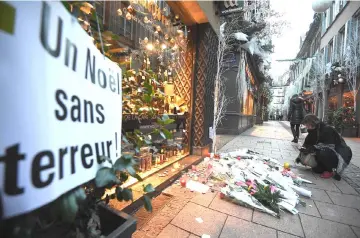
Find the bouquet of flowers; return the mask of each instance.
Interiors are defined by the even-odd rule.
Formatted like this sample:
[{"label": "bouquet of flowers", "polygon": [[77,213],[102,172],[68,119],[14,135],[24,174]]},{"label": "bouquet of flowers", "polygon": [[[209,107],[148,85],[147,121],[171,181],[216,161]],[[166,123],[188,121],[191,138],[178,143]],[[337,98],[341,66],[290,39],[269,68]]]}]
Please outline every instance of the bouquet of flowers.
[{"label": "bouquet of flowers", "polygon": [[225,182],[226,186],[221,189],[221,196],[231,200],[231,201],[241,205],[254,208],[272,215],[278,217],[280,216],[280,211],[283,209],[287,210],[293,214],[297,214],[298,212],[295,206],[301,202],[298,194],[306,196],[311,196],[311,192],[299,186],[304,182],[312,183],[309,180],[305,180],[288,170],[281,170],[281,165],[277,160],[246,150],[240,150],[220,155],[220,159],[212,162],[212,176],[218,180]]}]

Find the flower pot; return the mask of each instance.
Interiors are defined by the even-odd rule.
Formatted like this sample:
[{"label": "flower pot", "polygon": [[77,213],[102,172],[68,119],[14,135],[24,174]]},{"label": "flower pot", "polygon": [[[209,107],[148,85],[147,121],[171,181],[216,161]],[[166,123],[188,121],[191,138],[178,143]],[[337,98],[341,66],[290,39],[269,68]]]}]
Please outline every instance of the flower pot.
[{"label": "flower pot", "polygon": [[136,231],[136,227],[137,223],[136,219],[129,215],[123,212],[115,210],[101,203],[98,208],[98,214],[100,218],[102,235],[106,236],[108,238],[131,238],[133,233]]}]

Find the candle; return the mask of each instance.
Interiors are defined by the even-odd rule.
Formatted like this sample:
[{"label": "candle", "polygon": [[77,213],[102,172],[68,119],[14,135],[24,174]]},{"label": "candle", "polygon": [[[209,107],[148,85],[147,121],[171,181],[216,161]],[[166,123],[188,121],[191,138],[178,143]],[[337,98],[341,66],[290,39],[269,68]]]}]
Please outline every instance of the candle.
[{"label": "candle", "polygon": [[184,177],[180,179],[180,184],[182,187],[186,187],[186,177],[185,179]]}]

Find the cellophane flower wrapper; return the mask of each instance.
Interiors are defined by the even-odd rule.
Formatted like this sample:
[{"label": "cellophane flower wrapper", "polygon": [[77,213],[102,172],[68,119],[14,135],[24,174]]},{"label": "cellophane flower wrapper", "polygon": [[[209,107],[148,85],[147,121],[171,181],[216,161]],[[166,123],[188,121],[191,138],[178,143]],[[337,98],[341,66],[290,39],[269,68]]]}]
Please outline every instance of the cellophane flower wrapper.
[{"label": "cellophane flower wrapper", "polygon": [[244,149],[220,154],[220,159],[211,161],[212,169],[212,177],[223,182],[228,186],[222,188],[221,191],[225,196],[240,205],[251,207],[278,217],[280,214],[273,211],[262,204],[254,196],[257,191],[255,183],[261,186],[271,186],[272,191],[278,191],[281,198],[278,204],[279,208],[286,210],[293,214],[298,214],[296,207],[300,201],[299,194],[307,197],[311,196],[311,192],[299,186],[303,182],[311,183],[311,181],[305,180],[290,171],[283,170],[281,164],[275,159]]}]

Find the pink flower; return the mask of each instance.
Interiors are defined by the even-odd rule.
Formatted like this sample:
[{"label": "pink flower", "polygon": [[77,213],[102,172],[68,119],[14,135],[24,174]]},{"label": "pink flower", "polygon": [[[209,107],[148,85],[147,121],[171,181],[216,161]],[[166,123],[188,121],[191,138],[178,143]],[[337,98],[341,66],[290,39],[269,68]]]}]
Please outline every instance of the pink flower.
[{"label": "pink flower", "polygon": [[271,185],[270,186],[270,190],[271,194],[275,193],[277,189],[276,188],[275,186]]},{"label": "pink flower", "polygon": [[256,183],[255,182],[251,180],[248,180],[247,179],[246,184],[249,188],[251,187],[255,189],[256,189]]},{"label": "pink flower", "polygon": [[241,160],[241,157],[239,156],[238,155],[237,160]]},{"label": "pink flower", "polygon": [[235,183],[237,186],[247,186],[247,184],[241,181],[239,181]]}]

